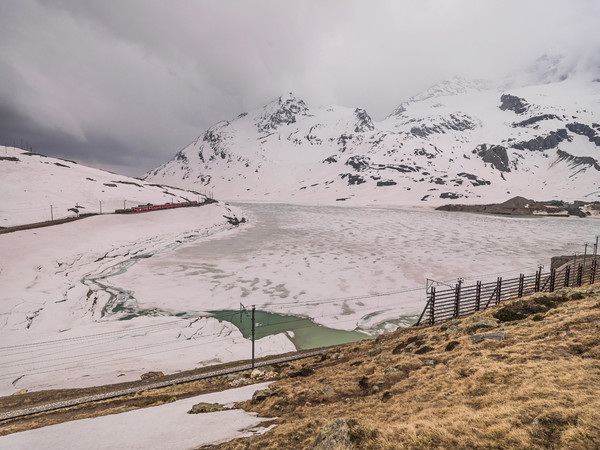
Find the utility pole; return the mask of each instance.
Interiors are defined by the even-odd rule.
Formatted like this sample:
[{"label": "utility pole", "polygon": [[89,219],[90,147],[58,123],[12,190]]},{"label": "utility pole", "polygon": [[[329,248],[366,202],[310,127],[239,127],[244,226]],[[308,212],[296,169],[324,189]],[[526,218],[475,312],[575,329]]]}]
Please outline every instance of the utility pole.
[{"label": "utility pole", "polygon": [[249,316],[248,312],[244,305],[240,302],[240,324],[241,326],[242,313],[251,318],[251,330],[252,352],[252,369],[256,368],[255,367],[255,305],[252,305],[251,316]]},{"label": "utility pole", "polygon": [[53,207],[54,206],[50,205],[51,213],[51,221],[55,220],[53,218]]},{"label": "utility pole", "polygon": [[100,206],[100,211],[99,209],[100,216],[102,213],[102,201],[99,202]]}]

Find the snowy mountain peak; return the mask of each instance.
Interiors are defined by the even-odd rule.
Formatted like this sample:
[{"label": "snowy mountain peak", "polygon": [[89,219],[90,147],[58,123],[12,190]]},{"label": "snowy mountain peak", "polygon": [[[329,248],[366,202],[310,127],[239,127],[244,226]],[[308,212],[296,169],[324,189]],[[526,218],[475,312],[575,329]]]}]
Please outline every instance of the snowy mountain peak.
[{"label": "snowy mountain peak", "polygon": [[295,123],[298,115],[308,115],[308,108],[303,100],[296,97],[291,91],[288,94],[280,96],[278,99],[270,103],[264,107],[264,112],[260,118],[256,125],[260,133],[276,130],[280,125]]},{"label": "snowy mountain peak", "polygon": [[483,80],[470,80],[455,76],[434,85],[422,92],[410,98],[409,102],[413,103],[422,101],[433,98],[448,96],[454,96],[466,93],[470,90],[480,90],[489,88],[489,83]]},{"label": "snowy mountain peak", "polygon": [[388,117],[400,117],[405,113],[409,105],[415,103],[422,102],[429,99],[450,96],[458,96],[466,93],[470,91],[478,91],[490,89],[493,85],[485,80],[476,79],[472,80],[455,76],[436,84],[413,96],[407,101],[400,104]]},{"label": "snowy mountain peak", "polygon": [[483,201],[497,202],[518,194],[540,199],[593,200],[600,198],[600,159],[596,151],[600,145],[600,91],[596,84],[579,77],[568,82],[519,86],[502,91],[485,82],[455,77],[437,84],[398,107],[393,115],[380,122],[374,122],[364,109],[333,106],[309,109],[304,102],[291,93],[247,114],[209,129],[198,141],[168,163],[147,175],[147,179],[188,187],[201,186],[226,199],[313,202],[340,201],[370,203],[436,205],[454,200],[479,204]]},{"label": "snowy mountain peak", "polygon": [[375,128],[371,118],[365,110],[360,108],[355,108],[354,114],[357,120],[356,125],[354,131],[358,133],[361,132],[373,131]]}]

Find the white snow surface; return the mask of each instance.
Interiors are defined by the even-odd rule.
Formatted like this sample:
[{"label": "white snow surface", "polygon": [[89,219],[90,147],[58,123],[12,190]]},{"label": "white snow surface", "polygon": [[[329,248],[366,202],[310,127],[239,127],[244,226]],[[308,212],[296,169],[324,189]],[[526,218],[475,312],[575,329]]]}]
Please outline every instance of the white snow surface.
[{"label": "white snow surface", "polygon": [[[187,188],[212,190],[220,199],[332,205],[340,201],[356,205],[436,206],[449,203],[480,203],[501,202],[518,195],[537,200],[600,200],[600,83],[575,75],[563,80],[534,84],[496,83],[455,78],[442,82],[402,103],[390,116],[379,122],[373,122],[366,111],[338,106],[310,107],[301,99],[289,93],[264,106],[209,128],[170,161],[146,174],[145,179]],[[542,140],[560,131],[565,138],[542,149],[521,149],[523,141]],[[520,98],[526,105],[524,113],[500,109],[504,93]],[[591,138],[568,128],[577,124],[588,127]],[[496,162],[482,149],[483,145],[496,148]]]},{"label": "white snow surface", "polygon": [[260,424],[267,419],[258,418],[255,414],[236,409],[204,414],[187,414],[193,405],[202,402],[217,403],[230,408],[237,402],[249,400],[256,390],[265,389],[269,383],[261,383],[234,389],[202,395],[177,401],[173,403],[111,415],[73,421],[31,430],[0,437],[0,447],[4,449],[94,449],[167,449],[172,450],[197,448],[204,445],[221,443],[239,437],[248,436],[266,431]]},{"label": "white snow surface", "polygon": [[111,213],[118,209],[128,208],[142,204],[162,204],[174,202],[191,201],[204,202],[205,195],[172,187],[159,185],[97,169],[84,166],[75,162],[45,156],[25,151],[17,148],[0,146],[0,192],[2,196],[0,207],[0,227],[5,227],[73,217],[77,214],[69,210],[77,206],[80,214],[91,213]]},{"label": "white snow surface", "polygon": [[[160,311],[149,311],[148,315],[127,320],[118,320],[122,315],[111,313],[114,297],[100,285],[103,277],[132,263],[138,258],[170,251],[183,243],[199,239],[210,239],[213,234],[232,228],[223,215],[243,217],[239,209],[219,203],[204,206],[131,215],[101,215],[61,225],[0,235],[0,284],[3,288],[0,294],[0,395],[10,394],[21,388],[32,389],[81,387],[134,380],[147,371],[158,370],[169,373],[219,362],[249,358],[250,345],[235,326],[206,317],[179,318],[170,315],[170,296],[163,298]],[[257,341],[257,356],[294,350],[294,345],[283,335],[267,337]]]}]

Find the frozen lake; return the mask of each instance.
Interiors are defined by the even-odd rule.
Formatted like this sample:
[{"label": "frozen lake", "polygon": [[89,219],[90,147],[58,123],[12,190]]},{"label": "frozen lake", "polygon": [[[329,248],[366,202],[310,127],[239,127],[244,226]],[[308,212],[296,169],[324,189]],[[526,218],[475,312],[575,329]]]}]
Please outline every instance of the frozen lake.
[{"label": "frozen lake", "polygon": [[217,206],[126,216],[98,216],[73,223],[1,236],[0,292],[0,393],[7,395],[21,389],[81,387],[139,379],[141,374],[155,369],[168,373],[250,357],[249,319],[239,314],[240,302],[249,310],[256,305],[256,357],[352,340],[408,324],[424,309],[426,278],[453,284],[458,276],[465,278],[466,283],[534,272],[539,264],[549,265],[550,256],[584,251],[582,244],[600,234],[600,220],[563,218],[517,218],[417,210],[271,204],[242,204],[250,221],[233,230],[222,216],[228,211]]},{"label": "frozen lake", "polygon": [[410,318],[420,313],[425,303],[426,278],[453,284],[459,276],[466,282],[535,272],[540,263],[548,267],[551,256],[583,251],[583,243],[600,233],[600,222],[592,219],[535,217],[522,218],[419,210],[292,205],[286,204],[238,204],[250,217],[249,222],[238,229],[184,245],[171,252],[140,260],[126,272],[110,279],[114,285],[132,292],[140,308],[167,308],[175,313],[238,310],[241,302],[248,308],[253,304],[260,311],[309,317],[319,324],[346,330],[362,330],[372,333],[410,322]]}]

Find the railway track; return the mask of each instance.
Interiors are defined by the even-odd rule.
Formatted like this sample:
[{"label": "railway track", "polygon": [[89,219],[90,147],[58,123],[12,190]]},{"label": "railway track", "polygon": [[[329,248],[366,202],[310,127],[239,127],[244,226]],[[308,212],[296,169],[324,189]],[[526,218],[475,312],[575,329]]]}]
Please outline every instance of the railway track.
[{"label": "railway track", "polygon": [[[29,416],[35,414],[57,410],[93,402],[115,398],[137,393],[137,392],[167,387],[180,384],[237,373],[252,369],[252,363],[246,363],[218,370],[159,381],[130,388],[116,390],[99,394],[84,396],[67,400],[61,401],[0,413],[0,422],[13,419]],[[290,355],[280,356],[276,355],[272,358],[260,361],[255,363],[254,367],[257,368],[275,364],[299,360],[323,354],[331,349],[331,347],[322,348]]]}]

